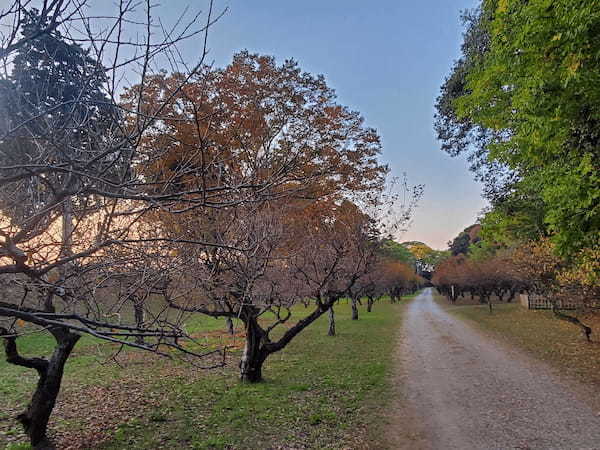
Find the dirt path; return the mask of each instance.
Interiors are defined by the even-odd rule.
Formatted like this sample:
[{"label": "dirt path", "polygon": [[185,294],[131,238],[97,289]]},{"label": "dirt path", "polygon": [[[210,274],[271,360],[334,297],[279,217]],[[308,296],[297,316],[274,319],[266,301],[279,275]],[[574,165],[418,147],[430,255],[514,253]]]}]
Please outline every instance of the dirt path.
[{"label": "dirt path", "polygon": [[[415,414],[408,414],[407,421],[421,431],[414,434],[412,444],[403,443],[403,448],[462,449],[600,449],[600,412],[590,407],[580,393],[585,391],[559,378],[548,366],[481,334],[466,324],[450,315],[433,301],[431,289],[427,289],[407,307],[402,350],[403,362],[402,382],[404,387],[403,407]],[[403,427],[403,419],[399,418],[396,426]]]}]

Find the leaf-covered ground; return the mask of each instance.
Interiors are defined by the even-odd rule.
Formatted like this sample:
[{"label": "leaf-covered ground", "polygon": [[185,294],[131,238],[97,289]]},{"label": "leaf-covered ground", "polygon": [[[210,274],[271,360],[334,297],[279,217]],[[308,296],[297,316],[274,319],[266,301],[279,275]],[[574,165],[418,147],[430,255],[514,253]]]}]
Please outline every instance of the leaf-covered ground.
[{"label": "leaf-covered ground", "polygon": [[[243,336],[224,337],[220,330],[225,329],[222,321],[204,318],[193,324],[205,341],[216,343],[223,337],[235,346],[226,368],[208,371],[133,351],[120,353],[116,362],[107,358],[110,349],[86,337],[79,345],[68,366],[62,393],[50,426],[60,449],[230,448],[241,449],[274,448],[382,448],[382,429],[386,424],[385,407],[390,397],[396,331],[400,324],[403,305],[391,305],[386,301],[376,303],[372,314],[361,309],[360,321],[350,321],[349,306],[345,303],[336,307],[338,337],[326,337],[327,320],[325,316],[307,329],[281,353],[271,356],[264,370],[266,382],[255,385],[240,384],[237,379],[237,363]],[[0,396],[7,400],[0,405],[0,447],[28,448],[14,416],[25,406],[36,379],[34,372],[8,365],[3,360],[0,364]],[[49,341],[42,335],[35,334],[21,340],[24,351],[32,355],[49,350]]]},{"label": "leaf-covered ground", "polygon": [[588,343],[579,328],[568,322],[555,318],[551,311],[541,310],[528,310],[518,304],[500,304],[494,305],[494,312],[490,314],[487,305],[461,305],[459,300],[456,305],[449,305],[445,299],[438,297],[438,302],[448,308],[454,314],[469,321],[527,351],[539,358],[547,361],[569,374],[600,386],[600,317],[596,315],[580,316],[580,320],[593,328],[592,342]]}]

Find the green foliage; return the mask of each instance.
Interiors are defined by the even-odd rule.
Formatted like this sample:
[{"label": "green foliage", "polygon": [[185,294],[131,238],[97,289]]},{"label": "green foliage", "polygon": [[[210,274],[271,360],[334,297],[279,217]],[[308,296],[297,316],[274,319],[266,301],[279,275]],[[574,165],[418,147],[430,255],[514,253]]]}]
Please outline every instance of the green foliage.
[{"label": "green foliage", "polygon": [[412,241],[408,242],[405,242],[401,244],[408,249],[417,261],[422,261],[430,255],[434,251],[429,246],[421,242],[417,241]]},{"label": "green foliage", "polygon": [[493,207],[484,215],[481,221],[481,239],[491,246],[513,247],[522,242],[538,239],[547,234],[545,219],[547,209],[543,200],[540,195],[539,190],[540,183],[538,180],[540,173],[517,182],[511,195],[506,197],[503,201],[495,203]]},{"label": "green foliage", "polygon": [[416,260],[414,256],[405,245],[396,242],[390,239],[387,239],[383,241],[381,248],[381,253],[386,257],[393,260],[403,262],[411,267],[415,267]]},{"label": "green foliage", "polygon": [[[392,254],[392,258],[405,263],[417,270],[418,273],[434,268],[438,264],[445,259],[450,256],[450,252],[435,250],[423,243],[418,241],[409,241],[399,244],[393,241],[389,241],[392,243],[395,252],[397,252],[395,258]],[[385,249],[388,245],[387,243],[383,245]]]},{"label": "green foliage", "polygon": [[484,261],[494,256],[496,253],[498,246],[490,243],[491,242],[483,240],[469,246],[468,252],[470,260],[479,261]]},{"label": "green foliage", "polygon": [[561,253],[569,254],[598,243],[600,232],[600,41],[600,10],[596,2],[588,0],[483,0],[480,9],[469,17],[462,57],[443,87],[437,107],[436,127],[444,148],[453,155],[475,148],[470,157],[475,167],[504,167],[508,182],[491,196],[493,209],[483,221],[487,239],[503,243],[522,240],[551,233]]},{"label": "green foliage", "polygon": [[450,251],[444,250],[433,250],[424,260],[425,263],[431,265],[435,267],[435,266],[449,257],[450,257],[451,253]]},{"label": "green foliage", "polygon": [[472,245],[480,241],[480,234],[481,226],[477,223],[466,228],[456,237],[452,241],[448,242],[449,250],[450,254],[454,256],[461,254],[465,255],[468,254]]},{"label": "green foliage", "polygon": [[[482,7],[489,21],[482,23],[490,37],[490,47],[478,62],[469,68],[465,93],[454,102],[457,115],[497,134],[487,145],[490,159],[506,165],[517,172],[523,180],[535,179],[538,184],[539,196],[546,208],[544,219],[548,232],[556,234],[556,241],[563,252],[570,252],[588,245],[597,240],[600,227],[600,179],[597,174],[600,167],[600,78],[600,7],[593,1],[559,0],[555,1],[485,0]],[[516,186],[515,195],[519,195],[520,186]]]},{"label": "green foliage", "polygon": [[469,247],[471,243],[470,239],[469,234],[463,231],[449,243],[451,254],[455,256],[459,254],[467,254],[469,250]]},{"label": "green foliage", "polygon": [[27,444],[9,444],[6,448],[6,450],[30,450],[32,449],[31,445]]}]

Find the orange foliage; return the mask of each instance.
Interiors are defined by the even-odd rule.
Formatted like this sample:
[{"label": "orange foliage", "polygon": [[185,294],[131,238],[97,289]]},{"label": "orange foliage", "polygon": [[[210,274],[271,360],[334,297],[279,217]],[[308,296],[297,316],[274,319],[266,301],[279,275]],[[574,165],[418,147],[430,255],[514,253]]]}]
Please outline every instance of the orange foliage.
[{"label": "orange foliage", "polygon": [[[375,130],[365,127],[359,114],[335,103],[335,94],[325,83],[324,78],[301,72],[296,62],[289,60],[278,66],[273,58],[242,52],[234,56],[232,64],[221,70],[205,69],[194,81],[181,87],[181,75],[158,75],[146,80],[141,106],[144,114],[155,122],[140,142],[143,156],[138,163],[138,169],[151,185],[154,179],[163,190],[165,185],[157,180],[171,179],[171,189],[187,190],[190,197],[202,196],[206,204],[237,201],[241,199],[280,195],[285,191],[311,198],[342,191],[366,191],[379,186],[387,169],[379,164],[376,159],[381,150],[379,138]],[[132,88],[125,94],[124,99],[129,109],[137,104],[138,89]]]}]

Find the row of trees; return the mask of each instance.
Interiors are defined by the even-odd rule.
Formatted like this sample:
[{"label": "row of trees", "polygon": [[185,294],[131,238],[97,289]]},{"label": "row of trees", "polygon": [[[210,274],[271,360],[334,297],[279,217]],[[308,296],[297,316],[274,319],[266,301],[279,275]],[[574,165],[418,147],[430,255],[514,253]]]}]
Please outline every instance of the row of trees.
[{"label": "row of trees", "polygon": [[479,297],[481,303],[487,303],[492,309],[492,295],[500,301],[511,302],[519,292],[526,288],[511,258],[506,253],[482,260],[478,260],[462,256],[451,257],[441,263],[432,277],[432,281],[439,291],[446,296],[453,302],[467,294]]},{"label": "row of trees", "polygon": [[488,303],[491,313],[493,300],[511,302],[519,292],[541,297],[550,301],[556,317],[569,321],[582,328],[588,340],[592,331],[577,318],[560,311],[565,305],[574,305],[584,312],[593,312],[597,310],[600,297],[600,285],[597,281],[598,273],[600,269],[600,254],[596,251],[589,249],[582,251],[578,265],[571,264],[558,254],[554,243],[549,239],[542,239],[538,241],[530,241],[512,248],[497,249],[491,256],[488,251],[480,253],[480,248],[474,247],[470,253],[449,257],[436,268],[432,282],[440,292],[453,302],[467,294],[479,297],[480,303]]},{"label": "row of trees", "polygon": [[[28,408],[18,417],[34,446],[46,445],[46,428],[61,385],[64,367],[83,333],[122,347],[131,347],[209,367],[223,362],[224,354],[189,345],[185,325],[191,314],[242,320],[247,338],[240,364],[240,379],[251,382],[261,381],[263,362],[328,311],[334,327],[333,306],[343,297],[350,297],[354,305],[366,296],[370,310],[376,297],[387,294],[394,298],[419,286],[420,280],[413,271],[381,250],[383,240],[406,224],[421,192],[420,186],[399,197],[386,187],[387,168],[377,161],[382,148],[376,131],[365,126],[361,115],[339,104],[323,77],[304,73],[292,59],[279,65],[273,58],[240,52],[226,68],[216,69],[206,64],[208,30],[220,15],[210,2],[204,16],[185,13],[171,26],[159,20],[152,3],[120,0],[113,15],[90,15],[86,1],[48,0],[33,8],[30,2],[15,1],[0,13],[0,21],[8,25],[0,35],[0,56],[5,64],[0,80],[0,277],[3,288],[0,304],[0,330],[7,362],[38,371],[39,380]],[[18,345],[21,335],[32,332],[49,333],[56,343],[51,358],[22,356]],[[198,40],[201,51],[196,62],[181,57],[179,43]],[[292,306],[302,301],[311,307],[297,320]],[[397,197],[410,198],[407,204],[398,204]],[[275,335],[272,331],[285,324],[284,331]]]}]

